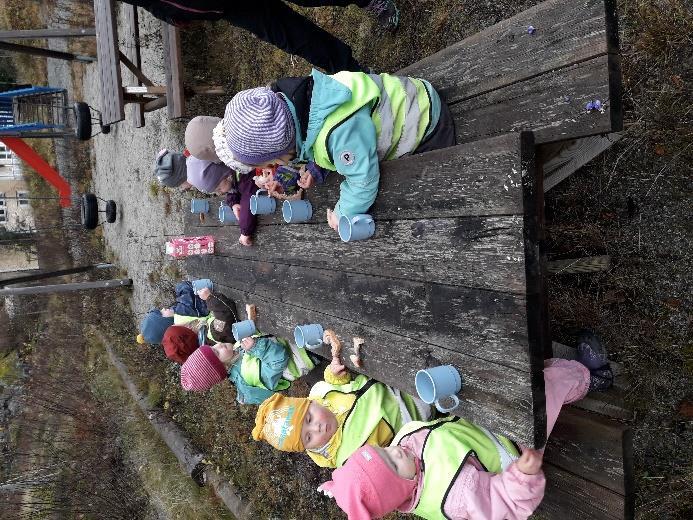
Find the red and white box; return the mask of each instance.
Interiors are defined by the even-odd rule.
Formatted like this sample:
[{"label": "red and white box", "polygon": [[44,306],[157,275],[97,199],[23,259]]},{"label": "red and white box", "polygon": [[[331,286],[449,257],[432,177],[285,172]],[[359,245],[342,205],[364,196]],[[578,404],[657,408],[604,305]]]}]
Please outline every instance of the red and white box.
[{"label": "red and white box", "polygon": [[166,242],[166,254],[176,258],[198,255],[214,254],[215,244],[215,238],[212,236],[200,236],[196,237],[179,237]]}]

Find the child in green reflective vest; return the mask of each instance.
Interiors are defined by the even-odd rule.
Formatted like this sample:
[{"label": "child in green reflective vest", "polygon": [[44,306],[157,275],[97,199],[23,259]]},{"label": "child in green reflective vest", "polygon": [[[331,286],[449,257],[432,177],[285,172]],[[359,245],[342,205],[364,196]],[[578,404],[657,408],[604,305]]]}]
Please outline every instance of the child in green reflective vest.
[{"label": "child in green reflective vest", "polygon": [[[312,370],[314,363],[304,350],[292,347],[284,339],[258,333],[234,344],[228,343],[218,343],[211,346],[202,344],[198,349],[190,348],[192,352],[182,365],[180,374],[181,386],[187,391],[206,391],[227,378],[236,386],[238,402],[242,404],[259,404],[276,392],[287,389],[293,381]],[[185,337],[190,341],[197,341],[196,337],[191,339]]]},{"label": "child in green reflective vest", "polygon": [[367,212],[375,200],[378,191],[381,161],[455,145],[454,122],[448,109],[430,83],[420,79],[382,74],[343,71],[329,76],[314,69],[309,77],[279,79],[271,88],[261,87],[238,92],[227,105],[223,119],[214,130],[216,155],[226,162],[225,157],[258,167],[274,164],[286,164],[292,161],[313,162],[321,168],[313,171],[303,169],[299,186],[306,189],[323,182],[326,171],[337,171],[344,179],[340,186],[340,197],[334,208],[327,211],[327,222],[336,231],[340,216],[349,217]]},{"label": "child in green reflective vest", "polygon": [[[277,449],[284,451],[305,451],[314,462],[323,467],[340,467],[354,451],[365,444],[376,446],[387,446],[402,427],[412,421],[430,419],[432,412],[431,407],[417,399],[364,375],[358,375],[354,378],[347,372],[336,355],[331,363],[324,371],[324,380],[314,385],[307,398],[292,398],[279,395],[272,396],[259,407],[252,435],[255,440],[265,440]],[[336,342],[326,338],[334,332],[327,330],[325,334],[327,344]]]},{"label": "child in green reflective vest", "polygon": [[[431,422],[412,422],[400,430],[390,446],[385,448],[366,446],[356,451],[343,466],[333,472],[332,480],[321,485],[318,489],[336,500],[337,504],[347,513],[349,520],[367,520],[381,517],[396,510],[417,515],[429,519],[482,519],[486,520],[527,519],[542,501],[546,481],[541,469],[543,450],[521,449],[508,439],[457,417],[447,417]],[[583,398],[589,390],[606,390],[614,380],[603,348],[595,334],[582,334],[578,350],[578,360],[551,359],[546,361],[544,370],[546,398],[547,430],[550,435],[563,405]]]}]

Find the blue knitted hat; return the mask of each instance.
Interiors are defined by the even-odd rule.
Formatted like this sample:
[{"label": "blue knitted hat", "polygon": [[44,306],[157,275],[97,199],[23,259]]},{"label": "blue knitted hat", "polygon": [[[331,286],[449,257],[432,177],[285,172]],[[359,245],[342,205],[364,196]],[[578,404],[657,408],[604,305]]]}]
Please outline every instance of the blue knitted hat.
[{"label": "blue knitted hat", "polygon": [[174,321],[173,317],[167,318],[162,316],[159,309],[152,309],[144,317],[140,325],[140,330],[143,337],[146,342],[152,344],[159,344],[162,342],[164,334],[167,328],[173,325]]}]

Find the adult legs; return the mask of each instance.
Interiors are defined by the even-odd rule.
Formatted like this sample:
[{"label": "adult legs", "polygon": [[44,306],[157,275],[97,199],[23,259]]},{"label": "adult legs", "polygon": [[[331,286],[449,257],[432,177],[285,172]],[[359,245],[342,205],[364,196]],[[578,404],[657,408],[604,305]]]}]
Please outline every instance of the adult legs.
[{"label": "adult legs", "polygon": [[[329,73],[335,73],[343,70],[354,71],[362,71],[366,70],[353,58],[351,48],[343,42],[322,29],[290,8],[280,0],[257,0],[250,2],[236,2],[225,10],[224,18],[233,25],[249,31],[262,40],[272,44],[288,53],[299,55],[314,65],[323,68]],[[324,5],[343,5],[336,0],[331,3],[325,1]],[[313,1],[317,6],[317,0],[298,0],[294,3]]]}]

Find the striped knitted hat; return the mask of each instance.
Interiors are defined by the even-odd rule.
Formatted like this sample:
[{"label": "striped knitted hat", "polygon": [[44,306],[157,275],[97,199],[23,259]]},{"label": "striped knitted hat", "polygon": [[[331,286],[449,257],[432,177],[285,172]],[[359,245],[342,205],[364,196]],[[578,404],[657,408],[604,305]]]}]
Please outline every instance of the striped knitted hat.
[{"label": "striped knitted hat", "polygon": [[259,87],[237,93],[227,105],[223,120],[224,132],[227,146],[237,160],[247,164],[259,164],[276,158],[292,150],[295,145],[295,124],[287,104],[282,98],[267,87]]},{"label": "striped knitted hat", "polygon": [[218,358],[210,346],[202,345],[190,355],[181,367],[180,378],[183,389],[189,391],[205,391],[222,381],[227,377],[227,371],[225,366]]}]

